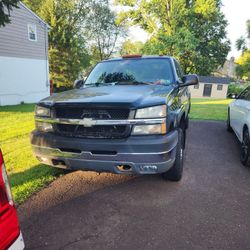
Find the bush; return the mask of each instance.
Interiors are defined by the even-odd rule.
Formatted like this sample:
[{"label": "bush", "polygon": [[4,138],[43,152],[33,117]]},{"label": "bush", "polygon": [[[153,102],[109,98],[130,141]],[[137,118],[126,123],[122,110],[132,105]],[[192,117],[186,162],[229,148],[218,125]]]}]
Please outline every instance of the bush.
[{"label": "bush", "polygon": [[229,84],[227,96],[230,97],[232,97],[232,95],[239,95],[242,90],[244,89],[244,86],[239,84],[234,83],[230,83],[232,84]]}]

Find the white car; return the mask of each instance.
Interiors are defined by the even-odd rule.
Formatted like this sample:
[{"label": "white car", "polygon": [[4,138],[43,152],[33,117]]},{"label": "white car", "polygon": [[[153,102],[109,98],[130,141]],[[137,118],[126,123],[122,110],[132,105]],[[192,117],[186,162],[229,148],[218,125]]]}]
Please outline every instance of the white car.
[{"label": "white car", "polygon": [[239,96],[233,101],[229,104],[228,110],[227,129],[229,131],[234,131],[236,135],[241,143],[241,150],[240,159],[243,165],[248,166],[246,165],[250,165],[250,141],[249,137],[250,133],[250,86],[249,86],[241,92]]}]

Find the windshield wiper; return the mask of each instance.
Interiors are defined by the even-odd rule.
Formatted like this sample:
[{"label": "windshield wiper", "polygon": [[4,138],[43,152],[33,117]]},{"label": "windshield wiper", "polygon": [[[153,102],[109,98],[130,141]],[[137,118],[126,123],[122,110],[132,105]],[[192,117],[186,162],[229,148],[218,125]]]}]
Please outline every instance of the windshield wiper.
[{"label": "windshield wiper", "polygon": [[154,83],[150,82],[136,81],[120,81],[118,82],[117,83],[117,84],[122,85],[131,85],[129,84],[136,85],[151,85]]},{"label": "windshield wiper", "polygon": [[85,87],[92,86],[98,87],[101,86],[107,86],[112,85],[110,86],[121,85],[153,85],[153,83],[151,82],[135,81],[116,81],[112,82],[107,82],[109,83],[101,82],[89,83],[85,85]]},{"label": "windshield wiper", "polygon": [[115,85],[118,83],[116,82],[111,82],[107,83],[103,82],[97,82],[93,83],[89,83],[85,85],[86,87],[89,86],[94,86],[99,87],[101,85],[105,86],[110,85]]}]

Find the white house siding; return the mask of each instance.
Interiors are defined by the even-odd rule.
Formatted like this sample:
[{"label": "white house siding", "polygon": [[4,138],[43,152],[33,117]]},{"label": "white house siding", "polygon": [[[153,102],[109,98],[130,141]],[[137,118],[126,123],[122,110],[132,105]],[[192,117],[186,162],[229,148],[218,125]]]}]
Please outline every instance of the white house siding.
[{"label": "white house siding", "polygon": [[[8,105],[17,104],[23,102],[28,103],[37,102],[41,99],[49,96],[49,78],[48,57],[48,53],[47,49],[48,45],[48,32],[46,24],[44,23],[23,5],[19,4],[19,9],[13,9],[10,14],[11,19],[11,23],[6,25],[5,27],[0,27],[0,105]],[[30,41],[28,38],[28,24],[35,24],[37,32],[37,41]]]},{"label": "white house siding", "polygon": [[46,84],[47,79],[47,75],[46,68],[48,64],[45,60],[33,59],[18,58],[12,57],[0,57],[0,87],[1,85],[0,94],[0,106],[18,104],[22,102],[29,103],[34,103],[45,97],[49,96],[49,88]]},{"label": "white house siding", "polygon": [[[221,90],[217,90],[217,85],[221,85],[220,84],[214,83],[204,83],[200,82],[199,84],[199,88],[197,89],[196,90],[195,86],[190,86],[191,97],[194,98],[218,98],[218,99],[222,98],[222,99],[227,97],[228,85],[229,84],[221,84],[223,85],[223,89]],[[211,95],[210,97],[204,96],[203,97],[204,85],[206,84],[212,84],[212,88]]]}]

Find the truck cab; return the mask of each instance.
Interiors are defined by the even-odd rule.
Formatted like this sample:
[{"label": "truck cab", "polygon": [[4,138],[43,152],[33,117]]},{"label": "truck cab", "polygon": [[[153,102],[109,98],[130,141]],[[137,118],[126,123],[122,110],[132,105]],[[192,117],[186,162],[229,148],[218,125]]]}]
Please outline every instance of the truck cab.
[{"label": "truck cab", "polygon": [[129,55],[123,57],[105,60],[97,64],[84,82],[77,83],[75,89],[54,95],[42,100],[37,104],[35,114],[36,128],[31,134],[31,143],[34,154],[43,163],[51,166],[75,170],[88,170],[100,172],[111,172],[119,174],[162,174],[164,178],[178,182],[182,178],[183,164],[183,154],[185,147],[186,130],[188,126],[188,114],[190,110],[190,93],[187,86],[198,84],[198,79],[196,75],[183,75],[180,65],[173,57],[165,56],[153,56]]}]

